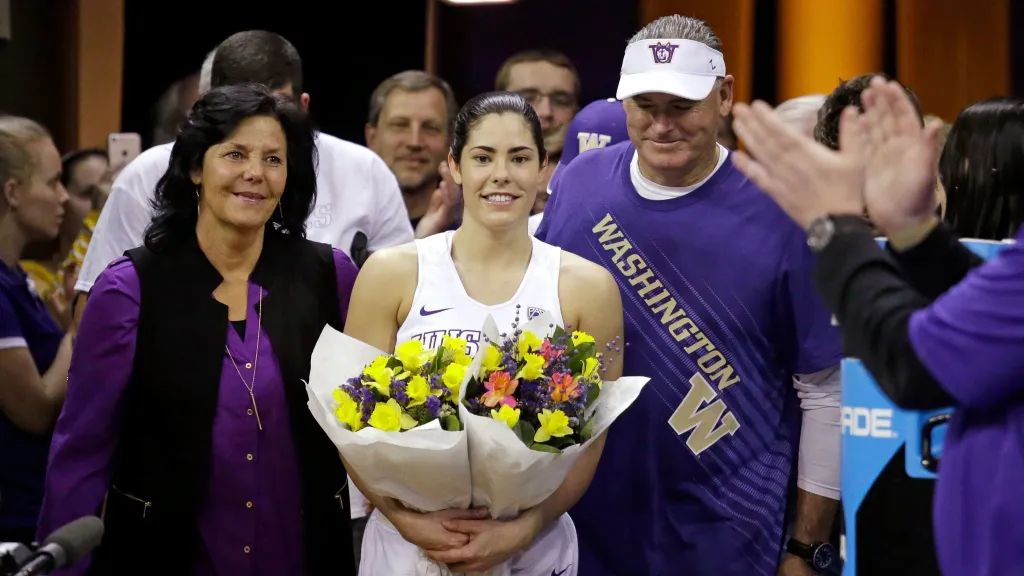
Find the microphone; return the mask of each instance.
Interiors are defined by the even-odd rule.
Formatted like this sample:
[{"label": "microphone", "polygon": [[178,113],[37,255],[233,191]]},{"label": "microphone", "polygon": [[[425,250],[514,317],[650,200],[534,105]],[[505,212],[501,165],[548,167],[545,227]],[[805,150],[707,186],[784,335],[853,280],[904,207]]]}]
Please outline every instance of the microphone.
[{"label": "microphone", "polygon": [[30,559],[33,553],[31,548],[23,544],[15,542],[0,542],[0,575],[13,574],[19,567]]},{"label": "microphone", "polygon": [[68,566],[76,562],[89,553],[99,545],[102,539],[104,531],[103,521],[94,516],[86,516],[73,521],[57,530],[45,539],[42,546],[38,549],[32,557],[14,576],[33,576],[50,574],[54,570]]}]

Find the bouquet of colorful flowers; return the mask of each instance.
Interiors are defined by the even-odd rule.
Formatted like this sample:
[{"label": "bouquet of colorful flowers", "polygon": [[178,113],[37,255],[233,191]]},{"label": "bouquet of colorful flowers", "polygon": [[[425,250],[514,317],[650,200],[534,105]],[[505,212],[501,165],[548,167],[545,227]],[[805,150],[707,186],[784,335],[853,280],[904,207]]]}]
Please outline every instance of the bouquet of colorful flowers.
[{"label": "bouquet of colorful flowers", "polygon": [[648,378],[626,377],[610,382],[601,380],[606,362],[615,362],[614,353],[621,351],[617,341],[604,344],[605,352],[601,354],[593,337],[581,331],[568,332],[555,324],[549,313],[543,313],[522,326],[513,325],[511,332],[499,334],[493,319],[489,318],[483,329],[484,343],[470,367],[460,410],[462,421],[468,433],[473,506],[488,506],[493,518],[508,517],[542,502],[558,488],[581,455],[639,395]]},{"label": "bouquet of colorful flowers", "polygon": [[464,340],[448,337],[437,350],[425,349],[419,340],[401,343],[393,354],[388,354],[328,327],[323,331],[311,358],[310,380],[307,386],[310,411],[344,457],[350,471],[360,478],[365,488],[379,495],[396,499],[411,508],[426,512],[454,508],[465,508],[470,504],[471,491],[467,435],[460,420],[458,405],[471,358],[466,353],[467,346]]}]

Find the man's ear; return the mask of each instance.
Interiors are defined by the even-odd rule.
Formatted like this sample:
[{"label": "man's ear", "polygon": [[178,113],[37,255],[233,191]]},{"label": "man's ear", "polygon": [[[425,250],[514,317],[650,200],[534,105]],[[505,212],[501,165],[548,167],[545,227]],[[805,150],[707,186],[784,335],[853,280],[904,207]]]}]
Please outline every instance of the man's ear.
[{"label": "man's ear", "polygon": [[302,109],[308,111],[310,103],[310,95],[307,93],[303,93],[299,99],[299,103]]},{"label": "man's ear", "polygon": [[720,115],[724,117],[730,113],[732,108],[734,93],[734,77],[730,75],[726,75],[721,81],[719,87],[718,87],[720,99]]}]

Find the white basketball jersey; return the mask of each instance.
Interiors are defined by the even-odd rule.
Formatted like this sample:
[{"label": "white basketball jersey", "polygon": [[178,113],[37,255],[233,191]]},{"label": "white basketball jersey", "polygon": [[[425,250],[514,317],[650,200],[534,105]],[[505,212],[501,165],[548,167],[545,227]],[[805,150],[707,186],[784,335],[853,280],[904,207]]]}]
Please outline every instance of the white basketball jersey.
[{"label": "white basketball jersey", "polygon": [[418,280],[411,308],[397,335],[398,344],[414,339],[421,340],[427,349],[440,346],[444,334],[468,340],[470,356],[477,354],[481,337],[481,329],[488,315],[493,317],[500,332],[509,331],[518,313],[520,326],[544,312],[550,313],[556,324],[563,325],[558,294],[561,250],[534,238],[532,255],[525,274],[515,294],[505,303],[489,306],[476,301],[467,294],[451,256],[451,244],[454,232],[450,231],[415,241],[418,253]]}]

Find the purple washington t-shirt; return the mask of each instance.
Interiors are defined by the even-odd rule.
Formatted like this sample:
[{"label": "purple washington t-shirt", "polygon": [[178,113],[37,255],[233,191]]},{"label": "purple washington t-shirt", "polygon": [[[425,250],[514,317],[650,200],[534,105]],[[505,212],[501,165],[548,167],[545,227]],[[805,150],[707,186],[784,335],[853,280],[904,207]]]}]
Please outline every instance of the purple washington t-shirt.
[{"label": "purple washington t-shirt", "polygon": [[656,201],[642,198],[631,184],[629,166],[635,150],[629,142],[585,153],[567,166],[557,194],[552,197],[536,237],[605,266],[614,275],[622,293],[627,347],[624,373],[652,378],[639,399],[612,427],[595,479],[579,504],[571,511],[580,539],[581,573],[590,576],[688,574],[775,576],[781,548],[786,500],[800,432],[799,407],[791,379],[794,374],[811,373],[836,365],[842,356],[839,336],[812,286],[812,258],[804,234],[774,203],[733,167],[730,159],[700,188],[675,199]]}]

